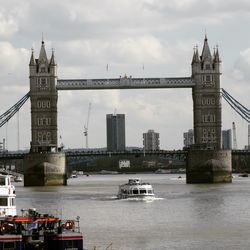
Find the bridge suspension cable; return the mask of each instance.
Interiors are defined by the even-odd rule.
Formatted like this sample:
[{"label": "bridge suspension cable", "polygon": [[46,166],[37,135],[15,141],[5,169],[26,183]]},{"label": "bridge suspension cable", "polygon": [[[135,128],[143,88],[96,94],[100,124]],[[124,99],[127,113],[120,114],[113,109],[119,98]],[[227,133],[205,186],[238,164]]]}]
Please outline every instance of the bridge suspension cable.
[{"label": "bridge suspension cable", "polygon": [[222,96],[231,107],[246,121],[249,123],[250,123],[250,110],[244,106],[240,103],[234,98],[226,91],[222,88],[221,90]]},{"label": "bridge suspension cable", "polygon": [[0,128],[10,120],[20,109],[28,99],[30,96],[30,92],[29,92],[24,96],[15,104],[5,112],[1,115],[0,116]]}]

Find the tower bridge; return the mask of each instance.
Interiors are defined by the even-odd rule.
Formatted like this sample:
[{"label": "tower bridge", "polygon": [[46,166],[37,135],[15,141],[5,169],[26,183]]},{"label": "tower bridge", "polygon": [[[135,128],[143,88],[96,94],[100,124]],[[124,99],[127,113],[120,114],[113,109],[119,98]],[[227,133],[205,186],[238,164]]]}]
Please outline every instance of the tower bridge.
[{"label": "tower bridge", "polygon": [[[231,150],[221,150],[221,130],[222,126],[221,109],[221,87],[220,89],[221,63],[218,46],[211,55],[207,37],[205,37],[203,47],[200,55],[197,46],[194,50],[193,57],[191,63],[191,76],[186,77],[164,78],[134,78],[130,76],[126,76],[113,79],[61,79],[57,75],[57,67],[53,50],[50,58],[47,57],[44,41],[42,41],[39,57],[35,60],[34,51],[32,51],[29,65],[30,79],[30,92],[27,94],[31,101],[31,140],[30,153],[24,156],[24,180],[26,186],[33,185],[66,185],[65,153],[58,152],[57,123],[57,107],[58,91],[75,90],[122,89],[168,88],[192,88],[193,108],[193,117],[194,137],[195,145],[188,151],[187,170],[187,183],[227,182],[231,182]],[[230,96],[223,92],[223,97],[228,98],[229,103],[231,100]]]}]

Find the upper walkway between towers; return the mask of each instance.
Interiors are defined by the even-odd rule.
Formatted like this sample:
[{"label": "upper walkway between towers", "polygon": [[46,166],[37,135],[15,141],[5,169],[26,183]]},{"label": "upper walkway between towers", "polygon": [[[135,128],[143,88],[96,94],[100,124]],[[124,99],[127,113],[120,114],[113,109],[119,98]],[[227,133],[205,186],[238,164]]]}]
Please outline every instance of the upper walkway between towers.
[{"label": "upper walkway between towers", "polygon": [[127,77],[126,74],[124,77],[108,79],[58,79],[56,86],[57,90],[76,90],[83,89],[87,90],[98,89],[124,89],[157,88],[191,88],[195,86],[195,84],[191,77],[186,77],[164,78],[132,78],[131,76]]}]

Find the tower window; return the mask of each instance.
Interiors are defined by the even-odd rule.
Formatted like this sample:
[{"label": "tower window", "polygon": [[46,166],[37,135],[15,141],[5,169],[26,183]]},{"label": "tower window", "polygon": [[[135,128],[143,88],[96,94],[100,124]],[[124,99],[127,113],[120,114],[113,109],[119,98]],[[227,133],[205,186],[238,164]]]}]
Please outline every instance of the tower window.
[{"label": "tower window", "polygon": [[213,97],[203,97],[202,100],[202,105],[215,105],[215,98]]},{"label": "tower window", "polygon": [[38,117],[37,120],[37,125],[40,126],[47,126],[51,125],[51,118],[49,118],[44,116],[42,117]]},{"label": "tower window", "polygon": [[41,90],[48,90],[50,85],[49,84],[49,79],[45,78],[39,78],[41,79],[37,79],[38,89]]},{"label": "tower window", "polygon": [[206,64],[205,67],[206,70],[210,70],[211,69],[211,65],[210,64]]},{"label": "tower window", "polygon": [[205,78],[206,83],[207,82],[211,82],[211,76],[210,75],[206,75]]},{"label": "tower window", "polygon": [[215,122],[215,115],[213,114],[205,114],[203,115],[202,116],[202,120],[204,123]]},{"label": "tower window", "polygon": [[43,101],[40,100],[38,101],[37,102],[37,108],[45,108],[43,109],[47,108],[50,108],[50,101],[48,100],[41,100]]},{"label": "tower window", "polygon": [[51,132],[47,132],[43,131],[44,132],[39,131],[37,135],[38,135],[38,141],[40,144],[49,143],[51,142]]}]

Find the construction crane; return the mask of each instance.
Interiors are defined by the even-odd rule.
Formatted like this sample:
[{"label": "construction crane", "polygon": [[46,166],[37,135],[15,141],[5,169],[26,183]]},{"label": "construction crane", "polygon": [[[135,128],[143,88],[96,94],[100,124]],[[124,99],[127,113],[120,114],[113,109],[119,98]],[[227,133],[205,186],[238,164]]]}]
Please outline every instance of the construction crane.
[{"label": "construction crane", "polygon": [[89,121],[91,109],[91,103],[89,103],[88,112],[86,124],[84,126],[84,135],[86,139],[85,143],[86,141],[86,149],[88,149],[88,131]]},{"label": "construction crane", "polygon": [[237,144],[236,131],[236,127],[234,121],[232,124],[233,141],[233,149],[237,149]]}]

